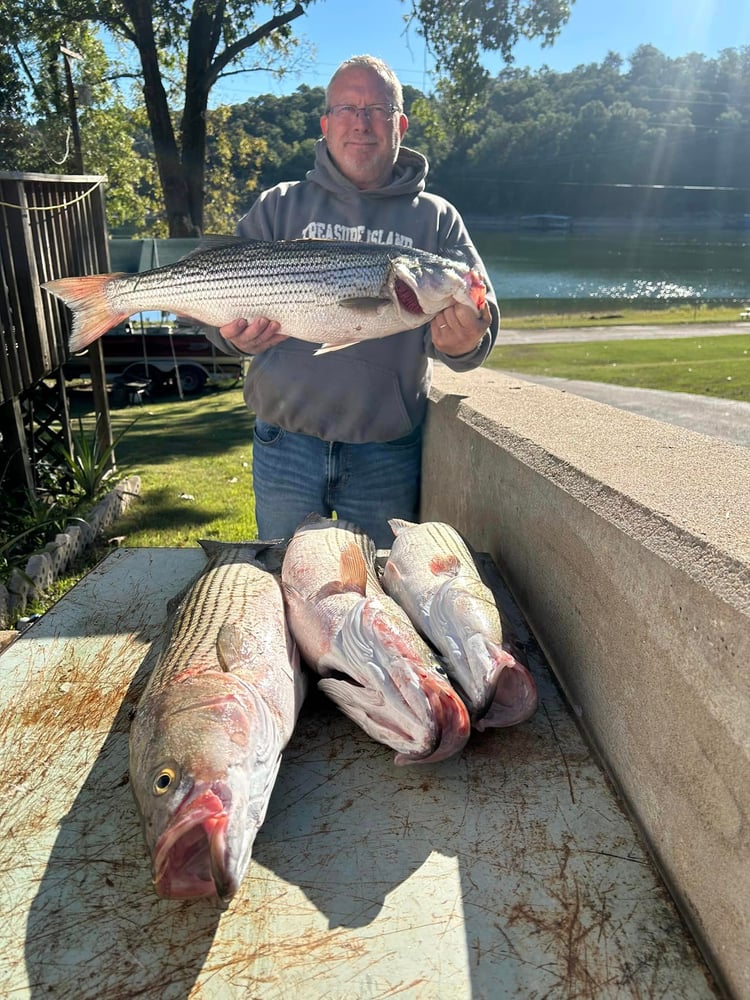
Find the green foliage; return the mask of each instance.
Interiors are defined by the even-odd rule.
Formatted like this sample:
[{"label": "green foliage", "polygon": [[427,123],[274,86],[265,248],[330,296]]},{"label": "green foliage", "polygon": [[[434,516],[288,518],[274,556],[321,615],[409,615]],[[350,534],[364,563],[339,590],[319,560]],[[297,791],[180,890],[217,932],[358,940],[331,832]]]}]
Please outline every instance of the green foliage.
[{"label": "green foliage", "polygon": [[112,443],[105,447],[101,445],[96,428],[90,435],[86,433],[82,419],[78,418],[79,432],[73,436],[73,446],[71,450],[61,449],[61,457],[63,461],[76,490],[88,502],[99,498],[115,473],[115,467],[113,461],[114,449],[123,437],[137,421],[138,418],[119,431]]},{"label": "green foliage", "polygon": [[[405,106],[410,122],[405,142],[427,154],[431,165],[429,187],[452,200],[465,214],[501,216],[549,211],[584,217],[673,216],[718,213],[739,218],[750,209],[745,178],[750,149],[750,48],[723,53],[714,60],[696,54],[670,59],[649,46],[641,46],[629,60],[610,52],[600,64],[582,65],[567,73],[508,68],[494,79],[473,116],[473,134],[456,138],[445,101],[439,95],[425,95],[410,87],[404,87]],[[323,89],[302,87],[285,97],[263,95],[231,108],[229,121],[235,134],[264,137],[268,145],[249,181],[259,191],[281,180],[301,179],[310,166],[324,100]]]},{"label": "green foliage", "polygon": [[715,60],[696,54],[670,59],[650,46],[642,46],[630,56],[629,67],[620,56],[611,52],[602,63],[580,66],[565,74],[549,70],[505,69],[492,82],[486,99],[474,117],[475,135],[458,140],[443,161],[434,165],[434,182],[465,211],[494,215],[552,212],[589,217],[671,216],[716,213],[740,216],[749,210],[745,170],[750,150],[750,47],[720,54]]},{"label": "green foliage", "polygon": [[303,179],[312,162],[314,145],[320,135],[320,118],[325,106],[325,92],[322,87],[310,88],[304,84],[291,94],[286,96],[262,95],[230,109],[229,126],[247,140],[262,135],[265,148],[257,163],[252,179],[253,187],[265,188],[283,180]]},{"label": "green foliage", "polygon": [[46,461],[35,466],[35,493],[25,489],[7,489],[0,476],[0,483],[3,487],[3,503],[0,509],[0,578],[5,579],[13,567],[22,565],[30,552],[36,551],[63,529],[70,522],[78,519],[80,497],[71,493],[69,480],[61,466]]},{"label": "green foliage", "polygon": [[[131,72],[142,76],[151,142],[164,204],[163,218],[154,220],[156,231],[166,225],[170,236],[193,236],[203,229],[208,105],[210,91],[222,74],[261,67],[283,74],[298,46],[291,26],[312,5],[312,0],[261,5],[245,0],[204,0],[178,5],[161,0],[113,0],[103,4],[89,0],[42,0],[31,8],[18,0],[5,0],[0,9],[0,21],[6,38],[24,38],[42,73],[25,72],[34,83],[36,104],[49,108],[47,144],[61,145],[66,95],[56,64],[58,39],[76,34],[78,48],[94,37],[93,29],[99,26],[130,48]],[[479,52],[498,49],[507,55],[520,35],[550,40],[568,16],[568,5],[562,0],[529,0],[518,6],[472,0],[413,0],[410,16],[440,58],[442,73],[440,85],[447,107],[445,117],[455,129],[469,120],[466,115],[487,79],[479,61]],[[145,213],[135,200],[122,197],[110,208],[117,224],[123,227]],[[211,206],[212,218],[227,195],[232,201],[255,186],[246,184],[220,191]],[[27,53],[15,45],[16,64],[7,75],[8,89],[18,95],[15,75],[27,60]],[[125,156],[125,141],[118,190],[132,184],[134,163]],[[118,159],[111,143],[106,147],[110,158]],[[92,73],[90,86],[106,76]],[[288,122],[291,129],[300,124],[293,114]],[[171,110],[182,104],[178,119]],[[146,186],[154,184],[154,177],[145,177]],[[440,137],[434,128],[426,137]],[[299,144],[299,129],[292,144]],[[251,158],[263,152],[256,147]],[[293,160],[302,150],[295,147]]]},{"label": "green foliage", "polygon": [[148,128],[144,109],[127,107],[125,97],[112,83],[113,70],[102,43],[90,27],[81,21],[63,22],[52,13],[50,22],[37,15],[46,8],[4,2],[0,7],[15,40],[0,57],[0,105],[14,120],[13,129],[0,129],[0,168],[36,172],[62,173],[75,171],[73,134],[60,39],[82,58],[69,60],[75,96],[84,172],[107,174],[108,182],[105,192],[109,222],[112,228],[143,232],[158,209],[154,199],[155,175],[152,158],[140,154],[135,139]]},{"label": "green foliage", "polygon": [[88,433],[79,417],[79,432],[74,436],[72,450],[61,448],[59,452],[60,464],[49,463],[36,466],[37,481],[35,494],[25,490],[14,493],[6,490],[0,516],[0,578],[6,578],[11,569],[25,561],[29,553],[38,550],[69,524],[78,521],[94,502],[102,497],[113,483],[116,472],[113,462],[114,449],[136,421],[121,428],[116,435],[112,444],[103,448],[99,442],[95,424]]},{"label": "green foliage", "polygon": [[5,578],[9,570],[21,559],[25,558],[24,553],[33,552],[61,530],[72,520],[76,519],[63,503],[45,504],[27,493],[23,505],[16,506],[10,497],[6,501],[6,506],[0,525],[0,577]]},{"label": "green foliage", "polygon": [[204,226],[206,231],[212,233],[233,233],[238,219],[246,211],[258,183],[261,166],[268,154],[268,143],[266,139],[255,138],[239,126],[230,107],[222,106],[208,113],[208,154],[206,174],[207,195],[204,210]]},{"label": "green foliage", "polygon": [[412,0],[409,23],[414,23],[430,49],[434,52],[439,69],[438,91],[444,103],[446,116],[457,135],[473,133],[470,113],[478,108],[489,77],[481,64],[481,53],[499,51],[507,63],[513,60],[513,48],[520,38],[540,38],[543,45],[550,45],[570,15],[570,4],[565,0],[527,0],[523,3],[508,4],[506,0],[496,0],[488,3],[483,0]]}]

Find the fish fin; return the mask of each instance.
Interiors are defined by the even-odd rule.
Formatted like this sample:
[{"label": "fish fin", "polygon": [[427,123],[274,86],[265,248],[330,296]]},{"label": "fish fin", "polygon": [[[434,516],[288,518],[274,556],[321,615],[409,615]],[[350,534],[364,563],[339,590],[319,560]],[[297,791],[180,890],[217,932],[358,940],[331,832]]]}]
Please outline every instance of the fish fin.
[{"label": "fish fin", "polygon": [[289,602],[295,601],[302,604],[306,603],[307,599],[298,588],[295,587],[288,582],[282,580],[281,587],[285,600]]},{"label": "fish fin", "polygon": [[389,520],[388,523],[393,532],[394,536],[397,536],[402,531],[416,526],[416,524],[403,519],[394,518]]},{"label": "fish fin", "polygon": [[322,586],[314,593],[313,601],[320,601],[332,596],[351,593],[352,589],[350,586],[340,581],[332,581]]},{"label": "fish fin", "polygon": [[436,576],[444,574],[455,576],[460,572],[461,566],[459,558],[453,554],[437,555],[431,559],[429,565],[430,571]]},{"label": "fish fin", "polygon": [[216,642],[217,657],[222,670],[230,674],[242,659],[242,650],[245,634],[240,626],[233,624],[224,624],[219,630]]},{"label": "fish fin", "polygon": [[[383,570],[382,579],[382,587],[387,595],[391,597],[398,607],[401,607],[396,600],[394,593],[397,589],[404,588],[404,576],[393,561],[389,557]],[[405,609],[401,608],[404,612],[406,615]]]},{"label": "fish fin", "polygon": [[69,351],[73,353],[81,351],[119,323],[128,319],[130,313],[113,311],[105,294],[105,287],[111,280],[128,276],[121,272],[61,278],[43,283],[41,287],[64,302],[73,313],[73,327],[69,342]]},{"label": "fish fin", "polygon": [[332,519],[323,516],[316,512],[310,512],[299,525],[297,531],[301,528],[313,525],[320,526],[330,526],[332,523]]},{"label": "fish fin", "polygon": [[323,343],[317,350],[313,352],[313,356],[317,356],[345,349],[354,346],[358,341],[353,341],[349,342],[336,344]]},{"label": "fish fin", "polygon": [[190,257],[197,253],[204,252],[209,249],[218,249],[229,246],[233,246],[243,242],[252,243],[263,242],[256,240],[247,240],[235,234],[204,234],[200,236],[197,248],[185,256]]},{"label": "fish fin", "polygon": [[340,559],[340,566],[341,582],[344,588],[349,591],[353,590],[365,597],[367,578],[367,566],[363,554],[355,542],[349,542],[343,549]]},{"label": "fish fin", "polygon": [[180,260],[186,260],[209,251],[219,250],[241,245],[250,247],[255,246],[268,246],[268,241],[246,238],[241,236],[228,234],[203,234],[199,239],[197,246],[181,257]]},{"label": "fish fin", "polygon": [[378,314],[383,307],[389,305],[391,301],[390,298],[370,296],[339,298],[338,303],[339,307],[363,313],[369,313]]}]

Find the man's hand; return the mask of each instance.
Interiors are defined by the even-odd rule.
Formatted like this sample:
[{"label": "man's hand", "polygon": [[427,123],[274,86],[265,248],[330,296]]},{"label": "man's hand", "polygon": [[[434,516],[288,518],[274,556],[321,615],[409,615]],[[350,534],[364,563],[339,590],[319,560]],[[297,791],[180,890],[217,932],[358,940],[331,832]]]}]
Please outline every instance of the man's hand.
[{"label": "man's hand", "polygon": [[434,317],[430,324],[431,338],[436,349],[447,356],[457,356],[469,353],[476,349],[490,325],[491,317],[489,307],[485,304],[479,316],[466,304],[456,302]]},{"label": "man's hand", "polygon": [[259,354],[280,342],[288,338],[279,332],[281,325],[262,316],[249,322],[244,319],[237,319],[219,328],[220,334],[242,352],[253,355]]}]

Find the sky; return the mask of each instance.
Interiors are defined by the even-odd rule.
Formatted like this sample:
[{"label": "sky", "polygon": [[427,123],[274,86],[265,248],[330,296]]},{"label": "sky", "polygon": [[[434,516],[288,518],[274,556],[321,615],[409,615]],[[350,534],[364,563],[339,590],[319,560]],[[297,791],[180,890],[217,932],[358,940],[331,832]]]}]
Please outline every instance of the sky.
[{"label": "sky", "polygon": [[[563,72],[583,63],[601,62],[610,50],[626,58],[641,44],[651,44],[672,59],[694,51],[713,58],[723,49],[750,45],[750,0],[575,0],[569,20],[552,46],[543,49],[538,42],[524,40],[516,46],[514,66],[537,69],[544,65]],[[221,103],[237,103],[261,93],[287,94],[292,92],[301,84],[324,87],[338,64],[349,56],[367,52],[383,58],[397,73],[402,81],[428,93],[432,89],[434,64],[413,27],[405,34],[403,18],[411,6],[399,0],[316,0],[305,15],[293,22],[295,34],[304,36],[315,49],[315,57],[280,81],[260,71],[220,80],[212,95],[212,106]],[[493,74],[503,68],[503,61],[496,55],[483,58],[484,65]]]}]

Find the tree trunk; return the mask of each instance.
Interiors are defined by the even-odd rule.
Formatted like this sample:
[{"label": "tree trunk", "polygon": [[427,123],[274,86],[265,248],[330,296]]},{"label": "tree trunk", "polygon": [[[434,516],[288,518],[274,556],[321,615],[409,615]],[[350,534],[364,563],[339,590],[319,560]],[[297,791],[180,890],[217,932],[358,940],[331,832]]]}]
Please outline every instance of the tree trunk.
[{"label": "tree trunk", "polygon": [[185,100],[180,129],[180,146],[176,138],[162,81],[153,26],[153,0],[123,0],[123,5],[131,20],[135,43],[139,51],[144,79],[144,96],[164,200],[170,237],[192,237],[201,235],[203,222],[208,96],[221,71],[241,53],[303,14],[305,9],[298,1],[290,11],[275,16],[254,31],[237,40],[215,59],[215,54],[221,42],[225,0],[194,4],[187,40],[187,54]]},{"label": "tree trunk", "polygon": [[162,81],[152,21],[152,5],[150,0],[130,0],[127,6],[130,15],[143,70],[144,96],[153,142],[157,168],[162,188],[169,232],[170,237],[192,237],[200,234],[200,229],[193,219],[184,168],[181,160],[169,110],[168,100]]},{"label": "tree trunk", "polygon": [[187,189],[187,195],[192,221],[202,232],[205,195],[205,170],[207,129],[206,118],[209,93],[212,81],[212,62],[221,38],[221,25],[224,14],[224,4],[220,3],[210,8],[196,4],[193,9],[188,38],[185,90],[185,100],[180,130],[182,162]]}]

